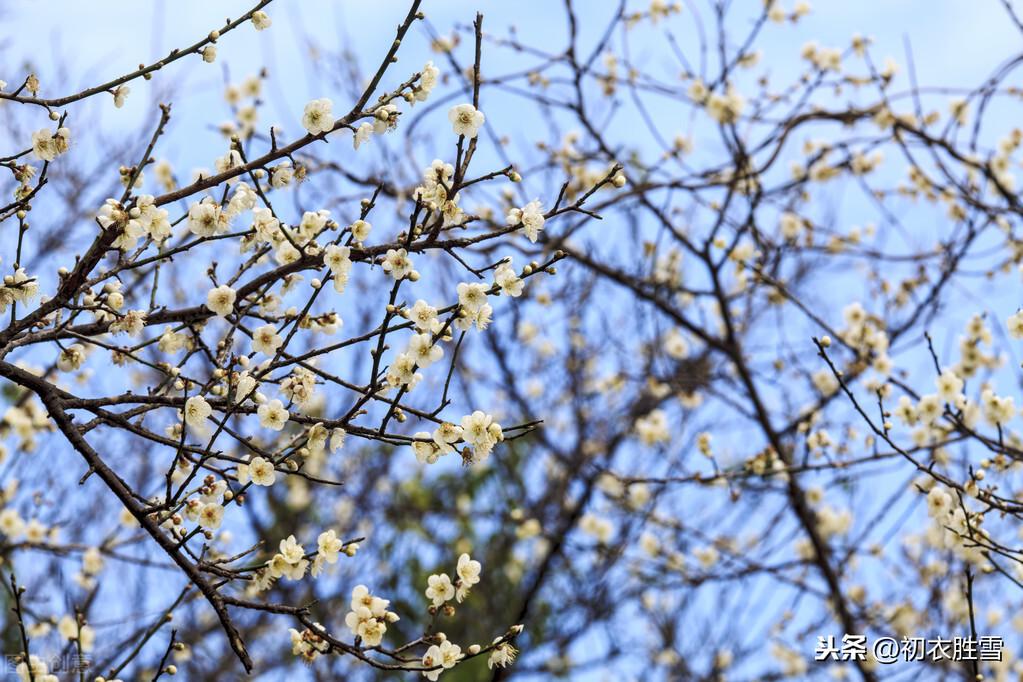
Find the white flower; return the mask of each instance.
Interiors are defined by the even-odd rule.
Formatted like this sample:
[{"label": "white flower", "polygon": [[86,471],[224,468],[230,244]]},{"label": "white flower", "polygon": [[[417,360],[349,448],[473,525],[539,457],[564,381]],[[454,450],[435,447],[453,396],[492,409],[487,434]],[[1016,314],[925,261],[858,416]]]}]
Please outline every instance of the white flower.
[{"label": "white flower", "polygon": [[102,571],[104,564],[104,560],[100,551],[97,547],[90,547],[82,554],[82,569],[85,574],[90,575],[95,575]]},{"label": "white flower", "polygon": [[361,219],[355,221],[350,227],[352,237],[355,242],[363,242],[368,236],[372,228],[371,223]]},{"label": "white flower", "polygon": [[936,394],[930,394],[922,397],[918,403],[916,411],[920,419],[926,424],[930,424],[941,416],[942,412],[942,402]]},{"label": "white flower", "polygon": [[533,200],[520,209],[516,208],[511,209],[506,218],[508,226],[522,225],[522,232],[531,242],[535,243],[539,237],[539,232],[543,230],[545,222],[542,206],[539,200]]},{"label": "white flower", "polygon": [[415,372],[416,363],[414,358],[409,353],[402,353],[395,357],[388,369],[387,379],[389,386],[409,385],[416,381],[418,376]]},{"label": "white flower", "polygon": [[432,670],[424,670],[422,674],[432,682],[436,681],[443,669],[449,669],[455,666],[462,657],[461,648],[446,639],[438,645],[431,645],[423,656],[422,663],[425,668],[436,668]]},{"label": "white flower", "polygon": [[351,257],[352,249],[347,246],[340,246],[337,244],[331,244],[323,249],[323,264],[330,269],[330,273],[333,277],[333,287],[339,293],[343,293],[348,282],[348,278],[352,268],[352,262]]},{"label": "white flower", "polygon": [[425,592],[425,596],[432,600],[433,606],[437,607],[441,606],[447,601],[451,600],[455,595],[455,589],[448,575],[446,574],[436,574],[428,576],[428,587]]},{"label": "white flower", "polygon": [[146,312],[142,310],[131,310],[108,326],[111,333],[125,333],[132,337],[136,337],[140,335],[145,325],[146,317]]},{"label": "white flower", "polygon": [[477,461],[485,459],[498,441],[503,440],[503,432],[500,425],[494,421],[492,416],[481,411],[477,410],[470,415],[464,416],[461,422],[462,436],[472,447]]},{"label": "white flower", "polygon": [[305,211],[298,228],[298,232],[304,239],[309,240],[320,234],[326,228],[330,215],[329,211],[323,210],[318,211]]},{"label": "white flower", "polygon": [[320,534],[317,541],[318,547],[318,555],[323,557],[328,563],[333,564],[337,562],[343,543],[338,539],[335,531],[331,529]]},{"label": "white flower", "polygon": [[277,431],[281,431],[289,419],[289,414],[279,399],[274,399],[259,406],[257,412],[262,427],[271,429]]},{"label": "white flower", "polygon": [[374,127],[372,123],[368,122],[364,122],[356,129],[353,139],[353,147],[357,150],[360,146],[360,145],[369,140],[374,131]]},{"label": "white flower", "polygon": [[[135,206],[130,209],[128,213],[129,219],[129,226],[135,234],[140,235],[147,232],[155,241],[161,242],[172,234],[172,227],[168,218],[169,213],[166,209],[158,208],[155,204],[155,198],[151,195],[140,195],[136,200]],[[131,227],[134,223],[138,227]]]},{"label": "white flower", "polygon": [[671,357],[677,359],[683,359],[688,356],[689,349],[688,344],[683,334],[676,329],[671,329],[665,336],[663,343],[663,347],[666,353]]},{"label": "white flower", "polygon": [[72,344],[65,349],[64,348],[58,356],[57,363],[59,369],[64,372],[77,371],[85,361],[85,348],[80,344]]},{"label": "white flower", "polygon": [[780,229],[783,236],[787,239],[795,239],[799,234],[802,229],[803,225],[802,219],[796,214],[791,212],[785,212],[781,214],[780,223]]},{"label": "white flower", "polygon": [[289,160],[285,159],[271,170],[271,186],[276,189],[280,189],[291,184],[294,177],[294,169]]},{"label": "white flower", "polygon": [[310,134],[315,135],[329,132],[333,129],[334,121],[332,114],[332,101],[327,98],[323,98],[313,100],[306,104],[302,119],[302,125]]},{"label": "white flower", "polygon": [[458,560],[456,572],[459,577],[460,583],[457,590],[456,598],[460,604],[468,594],[470,588],[480,582],[481,565],[479,561],[472,560],[468,554],[462,553]]},{"label": "white flower", "polygon": [[458,442],[462,437],[463,432],[461,427],[448,422],[442,422],[432,434],[432,439],[437,446],[441,454],[446,454],[454,451],[453,444]]},{"label": "white flower", "polygon": [[645,445],[652,445],[664,442],[670,439],[671,434],[668,428],[667,415],[662,409],[654,409],[647,415],[636,420],[635,425],[635,430],[641,441]]},{"label": "white flower", "polygon": [[212,63],[215,61],[217,54],[217,48],[213,45],[208,45],[203,49],[201,53],[203,61],[207,63]]},{"label": "white flower", "polygon": [[466,103],[452,107],[449,111],[448,115],[449,119],[452,124],[454,133],[458,135],[463,135],[469,138],[474,138],[477,136],[479,127],[483,125],[485,118],[484,114],[476,109],[472,104]]},{"label": "white flower", "polygon": [[1014,400],[1011,396],[1001,397],[997,395],[990,389],[985,389],[981,395],[981,401],[983,408],[985,418],[991,426],[1003,425],[1012,420],[1016,413],[1014,404]]},{"label": "white flower", "polygon": [[[518,652],[510,642],[502,642],[492,650],[488,659],[488,668],[492,669],[495,665],[502,668],[506,667],[512,663],[515,657]],[[492,642],[495,644],[501,640],[500,636]]]},{"label": "white flower", "polygon": [[411,446],[418,461],[423,464],[431,464],[435,463],[441,454],[440,449],[436,442],[430,440],[431,434],[425,431],[421,431],[414,434]]},{"label": "white flower", "polygon": [[[450,186],[452,178],[454,174],[454,166],[439,159],[434,159],[430,166],[424,171],[423,176],[426,188],[430,189],[434,189],[441,185]],[[442,199],[447,199],[446,189],[440,197]]]},{"label": "white flower", "polygon": [[382,268],[392,276],[396,280],[400,280],[412,271],[412,262],[404,248],[398,249],[389,249],[386,253]]},{"label": "white flower", "polygon": [[377,107],[374,111],[373,131],[378,134],[383,134],[392,130],[397,126],[397,115],[398,109],[395,104],[387,104]]},{"label": "white flower", "polygon": [[273,356],[284,341],[277,333],[274,324],[266,324],[254,330],[252,340],[252,347],[253,351],[262,353],[268,356]]},{"label": "white flower", "polygon": [[414,101],[425,101],[436,86],[438,82],[440,72],[438,68],[434,65],[432,61],[428,61],[422,68],[418,85],[414,91]]},{"label": "white flower", "polygon": [[65,614],[58,622],[57,627],[57,631],[60,636],[69,641],[77,638],[79,630],[79,626],[75,618]]},{"label": "white flower", "polygon": [[335,452],[343,447],[347,433],[343,428],[336,428],[331,433],[329,444],[329,448],[331,452]]},{"label": "white flower", "polygon": [[597,516],[593,514],[587,513],[582,516],[579,523],[580,529],[584,532],[594,537],[600,544],[607,544],[611,537],[614,530],[610,522],[606,519]]},{"label": "white flower", "polygon": [[373,596],[364,585],[358,585],[352,590],[351,611],[345,616],[345,623],[354,635],[362,638],[364,646],[378,646],[381,642],[386,629],[386,623],[398,620],[397,615],[386,610],[390,601]]},{"label": "white flower", "polygon": [[[282,576],[292,580],[300,580],[304,575],[309,564],[308,560],[301,558],[293,562],[288,560],[284,554],[278,553],[272,558],[268,567],[271,577],[277,578]],[[294,540],[292,535],[290,540]],[[282,546],[286,542],[282,541]],[[297,547],[301,550],[301,546]]]},{"label": "white flower", "polygon": [[48,667],[45,662],[38,658],[35,654],[29,656],[28,664],[24,660],[16,665],[15,671],[21,682],[28,682],[31,680],[38,682],[58,682],[59,679],[56,675],[48,674]]},{"label": "white flower", "polygon": [[365,585],[357,585],[352,592],[350,606],[353,611],[359,608],[366,608],[373,617],[378,618],[385,618],[390,601],[379,597],[373,596]]},{"label": "white flower", "polygon": [[296,539],[294,535],[290,535],[285,539],[280,541],[279,546],[279,550],[281,554],[288,563],[297,564],[303,560],[305,553],[304,549],[301,544],[297,543]]},{"label": "white flower", "polygon": [[438,313],[436,308],[427,304],[424,300],[420,299],[409,309],[407,317],[412,321],[416,329],[422,332],[436,333],[443,327],[437,317]]},{"label": "white flower", "polygon": [[272,22],[267,13],[261,10],[258,10],[252,14],[251,20],[253,25],[257,31],[262,31],[271,26]]},{"label": "white flower", "polygon": [[952,497],[939,486],[935,486],[928,492],[927,499],[927,510],[930,517],[940,520],[945,518],[952,508]]},{"label": "white flower", "polygon": [[191,205],[188,214],[188,226],[190,231],[200,237],[211,237],[226,226],[226,220],[222,215],[220,206],[207,197],[202,201]]},{"label": "white flower", "polygon": [[1015,339],[1023,339],[1023,311],[1019,311],[1008,318],[1007,322],[1007,326],[1010,336]]},{"label": "white flower", "polygon": [[443,349],[438,345],[433,343],[433,338],[431,334],[427,333],[415,334],[410,341],[407,352],[414,360],[419,367],[426,368],[443,357]]},{"label": "white flower", "polygon": [[3,533],[9,540],[21,535],[24,530],[25,525],[23,520],[15,509],[11,508],[7,508],[0,512],[0,533]]},{"label": "white flower", "polygon": [[225,317],[232,312],[236,298],[236,291],[229,286],[223,285],[213,289],[208,292],[206,306],[213,312],[221,317]]},{"label": "white flower", "polygon": [[224,512],[223,506],[215,503],[208,503],[204,505],[199,513],[198,522],[200,526],[214,531],[220,527]]},{"label": "white flower", "polygon": [[186,400],[184,410],[184,419],[187,424],[194,427],[202,427],[205,423],[206,419],[211,415],[212,409],[204,397],[198,395],[190,397]]},{"label": "white flower", "polygon": [[115,108],[122,108],[127,96],[130,92],[130,88],[126,85],[120,85],[113,92],[114,102]]},{"label": "white flower", "polygon": [[31,135],[33,153],[39,159],[47,162],[52,161],[59,155],[67,151],[69,147],[70,135],[70,130],[65,127],[61,127],[54,133],[47,129],[42,129],[35,132]]},{"label": "white flower", "polygon": [[256,456],[251,459],[247,466],[247,473],[254,485],[268,487],[273,485],[276,480],[276,473],[275,468],[272,462],[260,456]]},{"label": "white flower", "polygon": [[745,105],[745,99],[734,88],[729,87],[725,93],[717,92],[712,92],[705,102],[706,109],[711,118],[720,123],[734,123],[739,117]]},{"label": "white flower", "polygon": [[502,292],[507,295],[513,297],[517,297],[522,294],[524,286],[524,282],[513,269],[510,260],[501,263],[496,269],[494,273],[494,283],[499,286]]},{"label": "white flower", "polygon": [[487,301],[487,288],[485,284],[479,283],[466,283],[462,282],[457,287],[457,291],[460,305],[466,312],[474,312],[479,310]]},{"label": "white flower", "polygon": [[[242,165],[243,163],[240,153],[236,149],[231,149],[222,156],[217,158],[214,163],[215,169],[218,174],[227,172]],[[230,179],[228,182],[231,183]]]},{"label": "white flower", "polygon": [[937,377],[935,381],[939,397],[945,402],[954,403],[961,394],[964,384],[963,380],[956,375],[956,373],[950,370],[946,370]]}]

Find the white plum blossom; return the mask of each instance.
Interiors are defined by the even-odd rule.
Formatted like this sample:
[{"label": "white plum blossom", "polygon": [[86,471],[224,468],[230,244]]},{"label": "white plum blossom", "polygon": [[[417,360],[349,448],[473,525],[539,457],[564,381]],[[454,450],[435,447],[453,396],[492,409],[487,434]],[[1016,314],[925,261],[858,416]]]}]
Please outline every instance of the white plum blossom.
[{"label": "white plum blossom", "polygon": [[[255,485],[266,487],[272,486],[276,481],[276,473],[274,463],[260,456],[256,456],[251,459],[246,466],[246,474],[249,479]],[[241,471],[239,471],[239,477],[241,477]]]},{"label": "white plum blossom", "polygon": [[335,452],[340,449],[343,448],[346,437],[346,431],[342,428],[337,428],[332,430],[329,442],[329,448],[331,452]]},{"label": "white plum blossom", "polygon": [[257,412],[261,426],[272,430],[279,431],[285,426],[289,419],[289,413],[284,407],[280,400],[274,399],[259,406]]},{"label": "white plum blossom", "polygon": [[361,637],[365,646],[379,646],[387,629],[387,623],[398,621],[398,616],[386,609],[390,601],[372,595],[365,585],[357,585],[353,590],[351,595],[350,612],[346,614],[345,622],[354,636]]},{"label": "white plum blossom", "polygon": [[226,317],[233,311],[236,298],[236,291],[227,285],[222,285],[213,289],[208,292],[206,305],[212,312],[221,317]]},{"label": "white plum blossom", "polygon": [[440,454],[447,454],[454,451],[454,444],[461,440],[463,432],[460,426],[447,422],[443,422],[434,431],[432,435],[432,440],[435,443]]},{"label": "white plum blossom", "polygon": [[927,495],[927,510],[930,517],[941,520],[951,511],[953,501],[951,496],[940,486],[933,486]]},{"label": "white plum blossom", "polygon": [[278,349],[283,343],[283,338],[278,334],[275,326],[271,324],[267,324],[259,327],[253,331],[252,342],[252,348],[254,352],[259,352],[269,356],[275,355]]},{"label": "white plum blossom", "polygon": [[453,668],[462,657],[461,648],[445,638],[440,644],[431,645],[423,656],[422,663],[424,667],[433,669],[423,671],[423,676],[432,682],[436,681],[443,670]]},{"label": "white plum blossom", "polygon": [[434,464],[442,453],[437,443],[431,440],[431,433],[424,431],[414,433],[411,446],[418,461],[422,464]]},{"label": "white plum blossom", "polygon": [[251,20],[254,27],[257,31],[262,31],[268,28],[272,25],[272,20],[266,12],[261,10],[258,10],[252,13]]},{"label": "white plum blossom", "polygon": [[130,310],[122,316],[109,325],[109,331],[113,333],[125,333],[132,337],[138,337],[141,333],[145,326],[147,315],[146,311],[140,310]]},{"label": "white plum blossom", "polygon": [[413,336],[406,351],[420,368],[425,368],[438,361],[443,357],[443,350],[439,345],[434,343],[432,335],[428,333],[421,333]]},{"label": "white plum blossom", "polygon": [[1007,328],[1011,337],[1015,339],[1023,339],[1023,311],[1018,311],[1009,317],[1007,321]]},{"label": "white plum blossom", "polygon": [[199,525],[210,530],[215,530],[220,527],[224,513],[224,506],[214,503],[208,503],[204,505],[199,513],[198,520]]},{"label": "white plum blossom", "polygon": [[376,134],[381,135],[391,131],[396,127],[398,116],[398,107],[394,104],[386,104],[376,108],[374,111],[373,130]]},{"label": "white plum blossom", "polygon": [[333,129],[334,123],[332,112],[332,101],[327,98],[320,98],[308,102],[305,107],[302,119],[302,125],[311,135],[319,135],[329,132]]},{"label": "white plum blossom", "polygon": [[425,592],[426,597],[431,599],[434,607],[438,607],[455,597],[455,588],[447,574],[436,574],[428,576],[428,586]]},{"label": "white plum blossom", "polygon": [[456,593],[456,599],[460,604],[469,593],[471,587],[480,582],[481,565],[479,561],[472,560],[466,552],[459,556],[456,572],[458,576],[459,582]]},{"label": "white plum blossom", "polygon": [[57,363],[59,369],[64,372],[69,372],[76,371],[81,367],[85,360],[85,347],[78,343],[70,345],[62,350],[58,356]]},{"label": "white plum blossom", "polygon": [[938,390],[938,395],[944,402],[951,403],[955,403],[962,391],[964,384],[963,380],[951,370],[945,370],[936,378],[935,383]]},{"label": "white plum blossom", "polygon": [[501,640],[503,639],[499,637],[493,640],[492,644],[496,645],[488,657],[488,668],[492,669],[496,666],[500,668],[504,668],[512,664],[518,652],[510,642]]},{"label": "white plum blossom", "polygon": [[32,133],[32,151],[37,159],[47,162],[51,162],[58,156],[64,153],[69,149],[70,139],[70,129],[61,126],[55,133],[45,128]]},{"label": "white plum blossom", "polygon": [[484,114],[476,109],[472,104],[464,103],[455,106],[450,109],[448,115],[449,121],[452,123],[454,134],[470,138],[474,138],[478,135],[478,130],[483,124],[485,120]]},{"label": "white plum blossom", "polygon": [[204,427],[207,418],[212,414],[212,408],[203,396],[197,395],[191,397],[186,400],[184,408],[184,420],[189,426],[196,427]]},{"label": "white plum blossom", "polygon": [[512,227],[521,225],[521,230],[532,243],[536,243],[540,232],[544,229],[545,219],[543,212],[542,206],[539,200],[533,200],[521,208],[512,208],[508,213],[506,219],[508,225]]},{"label": "white plum blossom", "polygon": [[337,562],[340,552],[343,547],[343,542],[337,538],[336,532],[332,529],[319,534],[317,542],[318,552],[318,556],[322,556],[326,562],[333,564]]},{"label": "white plum blossom", "polygon": [[381,267],[387,272],[396,280],[400,280],[411,273],[414,272],[412,268],[412,262],[404,248],[397,249],[388,249]]},{"label": "white plum blossom", "polygon": [[504,439],[503,431],[500,425],[494,421],[492,416],[481,411],[477,410],[461,419],[462,436],[468,444],[472,446],[475,461],[486,460],[496,443]]},{"label": "white plum blossom", "polygon": [[466,311],[471,312],[477,311],[487,303],[487,288],[485,284],[479,283],[468,283],[462,282],[457,287],[457,292],[460,306]]},{"label": "white plum blossom", "polygon": [[370,139],[374,131],[374,125],[369,122],[362,122],[355,131],[353,138],[353,147],[357,150],[364,143]]},{"label": "white plum blossom", "polygon": [[428,61],[421,70],[419,82],[414,90],[414,98],[411,103],[426,101],[432,91],[438,83],[440,72],[432,61]]},{"label": "white plum blossom", "polygon": [[211,237],[226,228],[227,222],[226,217],[222,213],[221,207],[210,199],[208,198],[191,205],[188,212],[188,228],[194,234],[201,237]]},{"label": "white plum blossom", "polygon": [[522,294],[524,287],[524,282],[518,275],[513,268],[509,259],[503,262],[495,269],[494,276],[494,283],[500,288],[501,292],[511,297],[518,297]]},{"label": "white plum blossom", "polygon": [[649,414],[636,420],[635,425],[635,429],[637,434],[644,445],[652,445],[665,442],[670,439],[670,432],[668,428],[667,414],[662,409],[654,409]]},{"label": "white plum blossom", "polygon": [[419,298],[411,308],[407,310],[407,317],[412,321],[415,328],[421,332],[436,333],[443,327],[438,318],[438,312],[436,308],[430,305],[423,300]]},{"label": "white plum blossom", "polygon": [[112,96],[113,94],[115,108],[122,108],[131,89],[126,85],[120,85],[112,91]]}]

